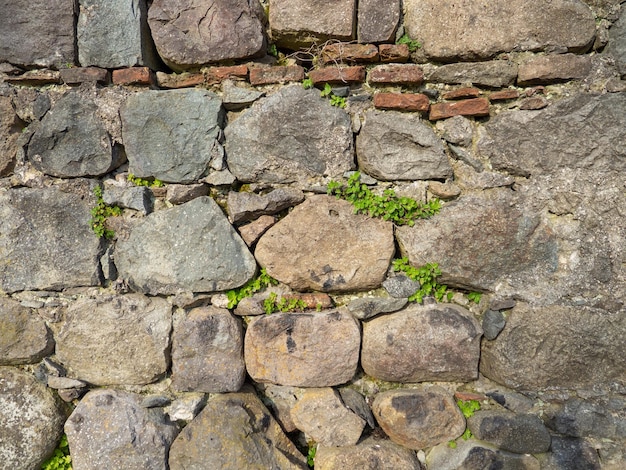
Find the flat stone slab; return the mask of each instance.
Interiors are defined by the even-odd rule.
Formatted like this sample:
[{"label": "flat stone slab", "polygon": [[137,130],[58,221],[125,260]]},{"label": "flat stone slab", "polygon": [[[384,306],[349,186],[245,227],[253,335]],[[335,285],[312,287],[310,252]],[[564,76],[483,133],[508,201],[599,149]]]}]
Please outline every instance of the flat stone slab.
[{"label": "flat stone slab", "polygon": [[576,79],[583,79],[590,73],[592,65],[591,56],[582,56],[574,54],[549,54],[551,55],[539,56],[527,61],[520,65],[517,82],[519,86],[526,86],[536,84],[547,84]]},{"label": "flat stone slab", "polygon": [[35,363],[53,351],[54,347],[51,335],[44,321],[29,308],[21,306],[19,302],[8,298],[0,297],[0,365],[14,365]]},{"label": "flat stone slab", "polygon": [[427,81],[451,84],[463,84],[469,82],[477,86],[483,86],[497,88],[513,85],[517,77],[518,71],[518,65],[511,61],[501,60],[492,60],[494,61],[456,63],[443,65],[437,68],[426,77]]}]

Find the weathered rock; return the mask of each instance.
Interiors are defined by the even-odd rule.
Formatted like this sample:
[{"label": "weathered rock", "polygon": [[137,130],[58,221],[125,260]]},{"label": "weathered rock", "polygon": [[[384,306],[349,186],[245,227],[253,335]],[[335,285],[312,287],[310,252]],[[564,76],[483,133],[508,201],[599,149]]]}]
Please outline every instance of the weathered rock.
[{"label": "weathered rock", "polygon": [[267,231],[258,242],[255,254],[258,261],[271,276],[297,290],[306,290],[310,289],[327,292],[363,290],[380,287],[394,252],[392,223],[355,214],[351,203],[324,195],[318,195],[309,198],[291,211],[288,215]]},{"label": "weathered rock", "polygon": [[555,413],[553,420],[547,424],[561,435],[576,437],[583,437],[592,436],[610,439],[617,439],[626,437],[626,410],[624,401],[615,397],[608,406],[603,406],[599,403],[590,400],[586,401],[578,398],[571,398]]},{"label": "weathered rock", "polygon": [[[268,97],[260,100],[225,129],[227,158],[229,169],[239,180],[251,182],[286,183],[306,180],[311,177],[326,176],[336,177],[353,168],[353,140],[349,115],[340,108],[329,106],[316,90],[305,90],[299,85],[285,87]],[[252,147],[256,152],[250,153]]]},{"label": "weathered rock", "polygon": [[401,10],[400,0],[393,0],[385,2],[380,2],[376,0],[359,0],[358,5],[357,32],[357,39],[362,43],[394,42],[396,32],[400,18]]},{"label": "weathered rock", "polygon": [[323,46],[321,57],[324,63],[332,63],[337,64],[341,63],[376,62],[379,60],[378,47],[372,44],[333,43]]},{"label": "weathered rock", "polygon": [[38,170],[53,176],[63,177],[96,176],[106,174],[123,162],[123,155],[118,147],[113,147],[111,139],[102,120],[98,117],[96,104],[89,98],[75,92],[69,92],[59,100],[45,116],[37,127],[28,145],[27,154],[28,158]]},{"label": "weathered rock", "polygon": [[136,394],[114,390],[101,389],[89,392],[79,403],[65,425],[65,429],[71,451],[72,463],[73,468],[120,468],[167,469],[167,458],[170,445],[178,434],[178,427],[166,418],[161,408],[145,408],[141,406],[143,396]]},{"label": "weathered rock", "polygon": [[236,392],[242,387],[245,377],[245,366],[243,356],[243,330],[241,320],[234,317],[226,310],[213,307],[204,307],[191,310],[184,319],[175,324],[172,340],[172,387],[179,391],[194,391],[210,393]]},{"label": "weathered rock", "polygon": [[306,459],[287,438],[276,421],[258,398],[250,391],[218,395],[211,398],[201,413],[185,427],[171,446],[169,460],[169,469],[176,470],[198,468],[217,468],[226,470],[279,468],[287,470],[296,469],[303,470],[307,468]]},{"label": "weathered rock", "polygon": [[493,443],[501,449],[520,454],[531,454],[547,452],[550,447],[550,434],[538,416],[527,414],[515,414],[508,411],[478,411],[468,419],[467,425],[476,438],[482,440]]},{"label": "weathered rock", "polygon": [[470,82],[474,85],[496,88],[505,87],[514,84],[517,77],[518,67],[514,62],[502,60],[495,60],[483,62],[464,62],[444,65],[437,68],[425,78],[430,82],[437,82],[451,84],[462,84]]},{"label": "weathered rock", "polygon": [[293,65],[291,66],[259,66],[251,68],[249,78],[250,84],[255,86],[279,83],[284,83],[304,80],[305,76],[305,72],[304,68],[298,65]]},{"label": "weathered rock", "polygon": [[[554,388],[578,389],[607,386],[612,383],[625,384],[626,359],[620,352],[626,327],[625,310],[610,312],[584,307],[568,307],[555,305],[548,307],[532,307],[526,304],[518,303],[508,316],[506,326],[495,341],[483,343],[480,370],[486,377],[518,390],[532,390]],[[544,338],[545,332],[550,332],[550,341],[546,342]]]},{"label": "weathered rock", "polygon": [[240,234],[242,238],[249,247],[252,247],[267,230],[276,223],[276,218],[272,216],[266,215],[267,216],[262,216],[252,222],[249,223],[238,228]]},{"label": "weathered rock", "polygon": [[376,428],[376,422],[369,406],[365,398],[362,394],[351,388],[343,387],[338,390],[344,405],[367,423],[371,429]]},{"label": "weathered rock", "polygon": [[384,63],[403,63],[408,61],[410,56],[410,52],[408,46],[405,44],[379,44],[379,51],[380,61]]},{"label": "weathered rock", "polygon": [[37,189],[17,188],[0,193],[0,288],[8,293],[24,290],[59,290],[67,287],[97,285],[99,281],[98,274],[98,265],[100,240],[92,232],[90,226],[90,204],[79,195],[62,192],[54,188]]},{"label": "weathered rock", "polygon": [[474,98],[472,99],[467,99],[454,102],[442,102],[431,105],[429,115],[429,119],[433,121],[436,120],[443,119],[455,116],[475,116],[477,117],[488,116],[490,111],[489,101],[485,98]]},{"label": "weathered rock", "polygon": [[433,131],[431,127],[421,121],[418,115],[388,111],[384,112],[372,110],[366,113],[365,121],[356,141],[357,157],[361,170],[376,178],[384,180],[415,180],[444,179],[452,175],[452,170],[445,153],[443,144]]},{"label": "weathered rock", "polygon": [[158,60],[147,22],[147,8],[145,2],[138,0],[79,0],[80,10],[78,15],[77,30],[77,42],[79,63],[83,66],[96,66],[104,68],[132,67],[137,65],[148,66],[154,69],[158,68]]},{"label": "weathered rock", "polygon": [[17,302],[11,299],[0,297],[0,365],[13,365],[35,363],[53,351],[54,345],[50,334],[43,320],[36,315],[28,308],[23,307]]},{"label": "weathered rock", "polygon": [[519,86],[523,86],[537,84],[544,84],[575,79],[582,79],[586,77],[591,70],[591,57],[572,54],[552,54],[544,56],[539,56],[525,62],[519,67],[518,79],[517,81]]},{"label": "weathered rock", "polygon": [[125,279],[138,291],[153,294],[174,294],[180,291],[207,292],[231,289],[242,285],[253,276],[256,270],[256,262],[241,239],[234,230],[214,200],[205,196],[178,206],[151,214],[134,226],[128,240],[119,240],[116,248],[115,259],[120,276]]},{"label": "weathered rock", "polygon": [[366,75],[366,71],[364,66],[333,66],[335,65],[311,70],[309,73],[309,77],[312,81],[314,85],[323,85],[326,83],[337,85],[342,85],[360,83],[365,81]]},{"label": "weathered rock", "polygon": [[[599,96],[582,94],[555,103],[541,113],[515,111],[502,113],[491,120],[485,127],[485,135],[479,140],[478,148],[481,155],[490,159],[494,169],[507,171],[513,174],[526,176],[555,171],[561,168],[581,168],[601,172],[612,170],[622,171],[626,166],[626,150],[621,143],[626,137],[626,95],[618,93]],[[595,131],[602,128],[602,132]]]},{"label": "weathered rock", "polygon": [[271,35],[274,42],[279,46],[292,49],[305,48],[315,43],[321,43],[331,39],[346,41],[353,39],[354,23],[356,16],[356,0],[341,0],[333,2],[332,6],[322,7],[314,0],[270,0],[269,17]]},{"label": "weathered rock", "polygon": [[98,84],[107,86],[111,80],[110,72],[106,69],[97,67],[71,67],[71,68],[60,69],[61,80],[66,84],[71,85],[78,85],[82,83]]},{"label": "weathered rock", "polygon": [[472,142],[473,132],[471,121],[463,116],[456,116],[449,119],[437,123],[437,128],[443,130],[443,138],[448,142],[456,145],[467,146]]},{"label": "weathered rock", "polygon": [[154,198],[152,193],[149,188],[143,186],[137,187],[118,187],[111,185],[105,187],[103,194],[103,201],[107,204],[140,211],[146,214],[152,212],[154,204]]},{"label": "weathered rock", "polygon": [[290,412],[295,426],[319,444],[331,446],[346,446],[355,445],[358,441],[365,426],[365,421],[345,407],[337,391],[330,388],[306,389]]},{"label": "weathered rock", "polygon": [[124,142],[131,173],[140,178],[154,177],[166,182],[181,183],[191,183],[206,175],[220,134],[224,112],[221,106],[221,100],[214,94],[205,90],[195,89],[161,91],[147,91],[131,95],[121,110]]},{"label": "weathered rock", "polygon": [[[39,120],[50,110],[51,104],[50,97],[48,93],[31,88],[18,88],[12,99],[16,114],[24,121],[28,123]],[[4,107],[3,119],[12,119],[11,114],[12,110]],[[5,101],[3,107],[7,106]]]},{"label": "weathered rock", "polygon": [[429,110],[430,104],[429,98],[425,95],[420,93],[416,94],[410,93],[376,93],[374,96],[373,103],[376,108],[392,110],[413,112],[417,111],[422,112],[426,112]]},{"label": "weathered rock", "polygon": [[540,470],[540,462],[531,455],[521,455],[503,451],[485,442],[479,442],[475,440],[458,439],[453,449],[446,443],[439,444],[431,449],[426,458],[426,462],[429,468],[440,470],[479,470],[495,468],[500,468],[510,470]]},{"label": "weathered rock", "polygon": [[11,98],[7,96],[0,96],[0,176],[5,176],[11,173],[15,165],[17,149],[17,141],[22,127],[15,111],[13,108]]},{"label": "weathered rock", "polygon": [[387,440],[378,440],[370,437],[353,446],[333,447],[319,445],[315,458],[315,469],[320,470],[332,470],[344,468],[357,468],[361,470],[421,470],[422,468],[414,452]]},{"label": "weathered rock", "polygon": [[216,62],[250,58],[261,56],[265,53],[266,44],[262,20],[263,14],[259,1],[233,0],[215,0],[208,2],[204,0],[155,0],[148,10],[148,21],[157,50],[164,62],[172,69],[179,72],[188,69],[198,69],[203,65]]},{"label": "weathered rock", "polygon": [[260,317],[249,324],[245,337],[245,358],[248,373],[255,381],[306,387],[324,387],[342,384],[352,379],[358,365],[360,341],[360,327],[349,313],[331,310],[318,313],[278,313],[270,316]]},{"label": "weathered rock", "polygon": [[410,449],[418,450],[433,446],[459,437],[465,431],[465,420],[461,412],[456,405],[452,396],[439,387],[432,386],[427,388],[391,390],[377,394],[371,407],[374,415],[379,424],[392,441]]},{"label": "weathered rock", "polygon": [[209,195],[209,185],[202,183],[197,184],[191,184],[185,185],[171,184],[167,186],[167,192],[166,199],[174,205],[186,203],[198,197]]},{"label": "weathered rock", "polygon": [[54,66],[59,68],[68,64],[74,64],[76,60],[74,50],[75,39],[74,26],[74,0],[36,0],[32,1],[16,0],[3,0],[0,6],[2,13],[0,20],[0,62],[8,62],[14,65],[48,67]]},{"label": "weathered rock", "polygon": [[403,308],[407,303],[407,298],[395,298],[373,297],[364,297],[362,298],[358,298],[350,302],[347,308],[356,318],[363,320],[371,318],[382,313],[389,313],[397,311]]},{"label": "weathered rock", "polygon": [[495,339],[505,326],[506,322],[504,315],[499,311],[487,310],[483,316],[482,327],[484,331],[484,335],[485,339],[490,340]]},{"label": "weathered rock", "polygon": [[589,443],[584,440],[566,437],[554,436],[552,440],[551,452],[542,459],[542,464],[541,468],[547,470],[557,470],[566,468],[592,470],[599,470],[603,468],[600,461],[597,450]]},{"label": "weathered rock", "polygon": [[414,294],[420,287],[420,283],[409,278],[403,274],[388,277],[383,283],[383,286],[390,296],[397,298],[407,298]]},{"label": "weathered rock", "polygon": [[248,89],[235,85],[232,80],[225,80],[222,84],[222,90],[223,94],[222,99],[224,107],[228,110],[240,110],[252,104],[264,95],[264,93],[253,89]]},{"label": "weathered rock", "polygon": [[398,382],[445,381],[468,381],[477,378],[480,349],[480,338],[482,331],[479,324],[471,314],[462,307],[451,304],[441,304],[425,305],[410,304],[401,311],[375,318],[363,323],[363,342],[361,356],[361,364],[367,374],[382,380]]},{"label": "weathered rock", "polygon": [[0,424],[0,453],[4,467],[19,470],[27,470],[38,469],[45,460],[50,456],[60,440],[66,415],[64,410],[54,397],[51,391],[29,374],[15,368],[5,367],[0,367]]},{"label": "weathered rock", "polygon": [[249,192],[238,192],[230,191],[228,195],[227,204],[229,218],[233,224],[237,224],[257,218],[262,215],[272,215],[287,208],[298,204],[304,201],[304,195],[302,191],[294,188],[279,188],[273,190],[266,194],[262,195]]},{"label": "weathered rock", "polygon": [[154,72],[149,67],[139,67],[134,67],[112,70],[112,81],[114,85],[125,86],[154,86],[155,80]]},{"label": "weathered rock", "polygon": [[183,396],[175,400],[168,406],[164,410],[168,415],[172,421],[184,421],[188,422],[192,420],[200,413],[206,402],[206,396],[202,393],[188,393]]},{"label": "weathered rock", "polygon": [[75,379],[64,377],[51,376],[47,378],[47,383],[48,387],[59,390],[66,389],[78,389],[86,387],[87,385],[85,382]]},{"label": "weathered rock", "polygon": [[613,24],[609,30],[609,42],[606,51],[609,54],[615,59],[615,64],[619,73],[622,77],[626,76],[626,16],[625,9],[620,9],[620,18]]},{"label": "weathered rock", "polygon": [[130,294],[119,296],[104,296],[97,298],[87,298],[78,300],[68,308],[65,321],[56,338],[56,356],[69,370],[69,375],[96,385],[147,384],[162,376],[167,371],[171,325],[171,305],[161,298],[149,298],[139,294]]},{"label": "weathered rock", "polygon": [[536,4],[531,0],[495,0],[486,5],[452,0],[407,0],[404,4],[405,12],[404,25],[409,35],[421,43],[424,54],[431,59],[445,61],[463,60],[470,61],[490,58],[499,53],[517,50],[527,51],[552,50],[584,51],[592,45],[595,34],[595,18],[588,6],[578,0],[561,0],[543,4],[541,8],[536,8]]},{"label": "weathered rock", "polygon": [[274,417],[279,423],[284,431],[289,433],[298,430],[291,416],[291,411],[297,401],[297,397],[302,393],[304,389],[288,386],[283,386],[267,383],[254,383],[255,388],[261,392],[263,402],[271,410]]},{"label": "weathered rock", "polygon": [[369,70],[368,75],[368,82],[373,84],[386,85],[398,85],[419,86],[423,81],[424,75],[421,67],[415,64],[386,64],[376,66]]}]

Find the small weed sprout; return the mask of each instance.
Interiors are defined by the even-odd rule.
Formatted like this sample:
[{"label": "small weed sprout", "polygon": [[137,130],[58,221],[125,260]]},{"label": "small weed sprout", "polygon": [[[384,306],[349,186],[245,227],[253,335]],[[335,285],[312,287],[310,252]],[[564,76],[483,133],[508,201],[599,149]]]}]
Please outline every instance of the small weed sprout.
[{"label": "small weed sprout", "polygon": [[58,445],[53,454],[47,461],[42,464],[41,469],[44,470],[72,470],[71,459],[67,437],[64,433]]},{"label": "small weed sprout", "polygon": [[[466,400],[468,401],[461,400],[457,400],[457,405],[463,414],[463,416],[467,419],[473,416],[475,412],[481,409],[480,401],[474,400]],[[468,427],[466,429],[461,437],[465,440],[467,440],[473,436]]]},{"label": "small weed sprout", "polygon": [[346,98],[338,96],[333,94],[331,85],[327,82],[324,87],[320,92],[320,97],[328,97],[330,100],[330,104],[337,107],[344,108],[346,107]]},{"label": "small weed sprout", "polygon": [[407,299],[421,304],[425,296],[432,295],[440,303],[445,297],[449,302],[454,294],[448,290],[446,285],[438,283],[437,278],[441,275],[441,271],[436,263],[428,263],[420,267],[415,267],[410,265],[407,258],[393,260],[392,264],[393,270],[397,272],[403,272],[407,277],[420,283],[420,288]]},{"label": "small weed sprout", "polygon": [[483,295],[479,292],[469,292],[467,295],[468,300],[477,304],[479,304],[482,296]]},{"label": "small weed sprout", "polygon": [[129,172],[127,180],[137,186],[143,186],[151,188],[158,187],[163,187],[164,183],[156,178],[146,179],[138,177]]},{"label": "small weed sprout", "polygon": [[412,39],[406,34],[405,34],[395,42],[397,43],[395,44],[405,44],[407,45],[410,52],[415,52],[421,45],[419,42]]},{"label": "small weed sprout", "polygon": [[309,445],[307,457],[307,465],[311,468],[315,467],[314,466],[314,462],[316,454],[317,447],[316,443],[313,442],[309,444]]},{"label": "small weed sprout", "polygon": [[302,81],[302,85],[304,89],[309,89],[313,88],[314,85],[312,79],[310,78],[306,78]]},{"label": "small weed sprout", "polygon": [[113,216],[120,216],[122,213],[122,208],[115,206],[109,206],[104,202],[102,194],[102,189],[99,185],[94,188],[94,195],[96,196],[97,202],[96,206],[92,208],[90,212],[92,217],[90,221],[90,225],[93,231],[98,237],[103,238],[110,239],[114,237],[114,231],[106,228],[105,225],[107,218]]},{"label": "small weed sprout", "polygon": [[278,57],[279,52],[278,54],[277,46],[274,44],[270,44],[267,49],[268,54],[274,56],[274,57]]},{"label": "small weed sprout", "polygon": [[275,292],[271,292],[268,297],[264,302],[263,306],[266,314],[271,314],[278,311],[282,312],[303,311],[306,309],[307,305],[302,299],[295,298],[287,299],[283,297],[279,298]]},{"label": "small weed sprout", "polygon": [[255,293],[271,285],[277,285],[279,282],[267,274],[265,268],[262,268],[258,277],[254,278],[250,280],[240,288],[230,290],[226,292],[228,300],[228,308],[230,309],[236,307],[239,302],[244,298],[252,296]]}]

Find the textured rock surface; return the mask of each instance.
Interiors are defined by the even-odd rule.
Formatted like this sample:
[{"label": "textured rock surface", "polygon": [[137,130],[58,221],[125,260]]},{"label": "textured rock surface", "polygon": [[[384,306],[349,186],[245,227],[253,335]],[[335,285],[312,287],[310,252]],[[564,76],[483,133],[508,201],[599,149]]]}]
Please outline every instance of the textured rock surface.
[{"label": "textured rock surface", "polygon": [[544,84],[575,79],[583,79],[591,72],[592,62],[590,56],[581,56],[573,54],[551,54],[544,56],[539,56],[524,63],[520,66],[518,76],[518,85],[528,85],[540,83]]},{"label": "textured rock surface", "polygon": [[582,468],[590,470],[599,470],[603,468],[599,460],[597,451],[591,444],[583,440],[565,437],[555,436],[552,440],[552,453],[542,460],[542,469],[551,470],[558,470],[564,468]]},{"label": "textured rock surface", "polygon": [[0,96],[0,176],[4,176],[10,173],[14,167],[17,149],[17,140],[20,134],[21,128],[20,123],[13,107],[11,97],[7,96]]},{"label": "textured rock surface", "polygon": [[255,219],[262,215],[269,215],[274,214],[294,205],[301,203],[304,199],[304,195],[302,191],[294,188],[278,188],[264,195],[247,192],[229,192],[227,203],[229,218],[233,223],[237,224]]},{"label": "textured rock surface", "polygon": [[259,263],[267,269],[269,275],[297,290],[310,289],[329,292],[359,290],[380,287],[394,252],[392,223],[354,214],[354,207],[348,202],[329,196],[320,195],[311,197],[297,207],[287,216],[267,231],[258,242],[255,255]]},{"label": "textured rock surface", "polygon": [[165,293],[174,294],[180,291],[209,292],[234,288],[243,284],[253,276],[256,270],[256,263],[242,240],[236,233],[219,207],[211,198],[204,196],[175,207],[153,213],[133,228],[128,240],[119,240],[115,254],[115,261],[121,277],[125,279],[140,292],[155,294]]},{"label": "textured rock surface", "polygon": [[600,402],[588,401],[577,398],[571,398],[556,412],[553,419],[547,425],[562,435],[576,437],[599,436],[604,438],[617,440],[626,436],[626,404],[623,399],[615,397],[611,399],[608,405],[604,405]]},{"label": "textured rock surface", "polygon": [[393,0],[382,2],[375,0],[359,0],[358,5],[357,30],[357,39],[362,43],[395,42],[395,36],[400,18],[401,10],[401,4],[400,0]]},{"label": "textured rock surface", "polygon": [[615,60],[617,69],[621,76],[626,76],[626,10],[622,8],[619,19],[612,26],[609,31],[610,39],[607,51]]},{"label": "textured rock surface", "polygon": [[168,368],[168,358],[170,342],[171,320],[171,306],[166,300],[158,298],[149,298],[139,294],[130,294],[122,296],[105,296],[93,299],[88,298],[77,301],[68,308],[64,324],[56,337],[56,356],[70,371],[70,375],[96,385],[134,384],[147,384],[162,376]]},{"label": "textured rock surface", "polygon": [[148,21],[157,50],[164,62],[172,69],[179,72],[188,69],[197,69],[208,63],[256,57],[264,53],[266,44],[261,20],[263,13],[258,1],[236,0],[156,0],[151,5],[148,14]]},{"label": "textured rock surface", "polygon": [[169,458],[169,469],[174,470],[197,468],[217,468],[226,470],[279,468],[287,470],[296,469],[307,469],[306,460],[284,434],[280,427],[259,399],[251,391],[238,393],[218,395],[212,398],[200,414],[186,426],[172,445]]},{"label": "textured rock surface", "polygon": [[245,338],[245,358],[248,373],[255,381],[306,387],[324,387],[342,384],[352,379],[358,365],[360,341],[360,327],[350,314],[337,311],[326,311],[318,313],[280,313],[259,318],[248,325]]},{"label": "textured rock surface", "polygon": [[400,298],[362,297],[354,300],[348,304],[348,309],[352,315],[361,320],[363,320],[371,318],[382,313],[388,313],[397,311],[403,308],[407,302],[407,298]]},{"label": "textured rock surface", "polygon": [[498,468],[516,470],[537,470],[541,468],[538,460],[533,455],[524,455],[501,451],[496,447],[481,441],[457,439],[455,448],[451,448],[446,442],[432,448],[427,455],[426,460],[427,468],[442,470],[481,470],[487,468]]},{"label": "textured rock surface", "polygon": [[95,285],[99,283],[98,274],[99,240],[90,229],[90,204],[79,195],[63,192],[53,188],[38,189],[16,188],[0,193],[0,288],[6,292],[13,292],[22,290],[43,289],[59,290],[66,287]]},{"label": "textured rock surface", "polygon": [[0,367],[0,453],[4,467],[19,470],[31,470],[40,467],[43,462],[53,451],[61,437],[65,418],[65,412],[49,390],[42,384],[36,381],[34,377],[27,373],[14,368]]},{"label": "textured rock surface", "polygon": [[494,61],[478,62],[464,62],[444,65],[435,69],[432,73],[427,76],[428,81],[455,84],[460,83],[464,84],[469,82],[477,86],[483,86],[496,88],[512,85],[517,77],[518,69],[517,65],[513,61],[495,60]]},{"label": "textured rock surface", "polygon": [[446,381],[467,381],[477,378],[480,352],[480,338],[482,331],[478,323],[468,311],[461,307],[451,304],[438,304],[425,306],[414,304],[410,304],[401,311],[375,318],[363,323],[363,341],[361,357],[362,367],[367,374],[382,380],[399,382]]},{"label": "textured rock surface", "polygon": [[194,90],[149,91],[130,96],[121,112],[123,124],[123,137],[131,172],[138,177],[154,177],[165,182],[182,183],[189,183],[193,182],[206,174],[217,147],[223,119],[223,111],[220,99],[210,91]]},{"label": "textured rock surface", "polygon": [[43,320],[36,315],[31,309],[23,307],[16,301],[0,297],[0,365],[13,365],[33,363],[37,362],[50,353],[54,348],[51,336]]},{"label": "textured rock surface", "polygon": [[356,140],[356,149],[358,162],[361,170],[378,179],[385,180],[413,180],[444,179],[452,175],[452,170],[445,153],[443,144],[433,131],[431,127],[420,120],[419,115],[388,111],[368,111],[365,116],[365,121]]},{"label": "textured rock surface", "polygon": [[120,468],[167,469],[168,448],[178,434],[178,427],[167,420],[161,408],[145,408],[141,406],[143,397],[137,394],[114,390],[101,389],[91,391],[82,399],[69,418],[65,426],[72,457],[72,467],[77,468]]}]

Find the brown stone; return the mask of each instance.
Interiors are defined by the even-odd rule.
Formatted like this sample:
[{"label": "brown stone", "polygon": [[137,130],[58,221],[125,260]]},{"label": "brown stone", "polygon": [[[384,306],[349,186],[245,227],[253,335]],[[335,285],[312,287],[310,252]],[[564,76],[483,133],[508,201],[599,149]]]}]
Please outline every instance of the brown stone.
[{"label": "brown stone", "polygon": [[148,86],[154,84],[154,76],[152,71],[147,67],[132,67],[116,70],[114,70],[112,74],[113,83],[116,85],[139,85]]},{"label": "brown stone", "polygon": [[13,171],[15,165],[17,150],[17,141],[21,132],[22,126],[18,117],[13,107],[10,97],[0,96],[0,176],[5,176],[9,174]]},{"label": "brown stone", "polygon": [[413,64],[387,64],[377,66],[370,70],[368,76],[368,82],[373,84],[404,85],[419,85],[423,82],[424,76],[422,68],[420,66]]},{"label": "brown stone", "polygon": [[235,65],[237,66],[232,66],[210,67],[203,70],[206,82],[210,85],[220,83],[227,79],[247,79],[248,75],[248,67],[245,65]]},{"label": "brown stone", "polygon": [[70,85],[75,84],[79,84],[85,82],[94,82],[105,85],[109,83],[110,79],[110,74],[108,70],[97,67],[72,67],[61,69],[60,72],[61,80],[65,83]]},{"label": "brown stone", "polygon": [[324,47],[321,54],[322,60],[325,63],[333,62],[337,63],[341,62],[345,63],[368,62],[375,62],[379,60],[379,54],[377,46],[370,44],[361,44],[335,43]]},{"label": "brown stone", "polygon": [[264,215],[253,221],[238,228],[238,229],[243,240],[249,247],[253,246],[256,242],[270,227],[274,225],[276,221],[275,217],[268,215]]},{"label": "brown stone", "polygon": [[377,47],[379,48],[379,53],[380,61],[385,63],[394,62],[406,62],[409,60],[410,54],[407,44],[381,44]]},{"label": "brown stone", "polygon": [[162,88],[168,88],[173,89],[191,87],[203,84],[205,80],[204,74],[200,73],[190,73],[186,72],[179,74],[169,74],[162,72],[156,72],[156,78],[158,86]]},{"label": "brown stone", "polygon": [[457,400],[468,401],[472,400],[479,401],[484,401],[489,399],[486,395],[478,393],[471,392],[457,391],[459,390],[455,391],[454,396]]},{"label": "brown stone", "polygon": [[549,55],[535,57],[519,66],[518,77],[518,85],[522,86],[527,85],[543,83],[551,83],[565,81],[575,79],[582,79],[588,75],[591,69],[591,57],[572,54],[553,54]]},{"label": "brown stone", "polygon": [[459,115],[466,116],[489,116],[489,101],[485,98],[475,98],[451,103],[437,103],[431,105],[430,110],[429,119],[434,120],[443,119]]},{"label": "brown stone", "polygon": [[489,101],[501,101],[513,99],[517,99],[519,96],[519,92],[514,89],[507,89],[491,93],[489,96]]},{"label": "brown stone", "polygon": [[480,96],[481,92],[478,88],[472,87],[465,87],[453,90],[452,90],[443,94],[442,98],[447,100],[451,100],[467,98],[474,98]]},{"label": "brown stone", "polygon": [[430,104],[429,98],[423,94],[397,93],[375,93],[373,102],[375,107],[379,109],[404,111],[415,112],[426,112],[429,110]]},{"label": "brown stone", "polygon": [[548,106],[549,102],[545,97],[541,96],[533,96],[523,100],[518,109],[525,110],[537,110],[542,109]]},{"label": "brown stone", "polygon": [[5,82],[13,84],[20,85],[41,86],[49,84],[60,84],[61,80],[60,72],[46,69],[39,69],[37,70],[32,70],[18,76],[5,76]]},{"label": "brown stone", "polygon": [[371,43],[394,42],[402,12],[401,4],[401,0],[386,0],[381,2],[380,0],[358,0],[357,27],[357,37],[360,43]]},{"label": "brown stone", "polygon": [[252,85],[261,85],[299,81],[302,81],[305,77],[305,73],[303,67],[296,65],[290,66],[278,66],[266,67],[262,66],[250,68],[250,73],[249,80]]},{"label": "brown stone", "polygon": [[340,67],[331,66],[315,70],[309,71],[309,77],[315,85],[325,83],[338,84],[360,83],[365,81],[366,74],[364,66]]},{"label": "brown stone", "polygon": [[324,293],[295,293],[282,296],[288,301],[294,299],[301,301],[305,303],[307,309],[328,309],[333,307],[333,303],[332,299],[328,294]]}]

